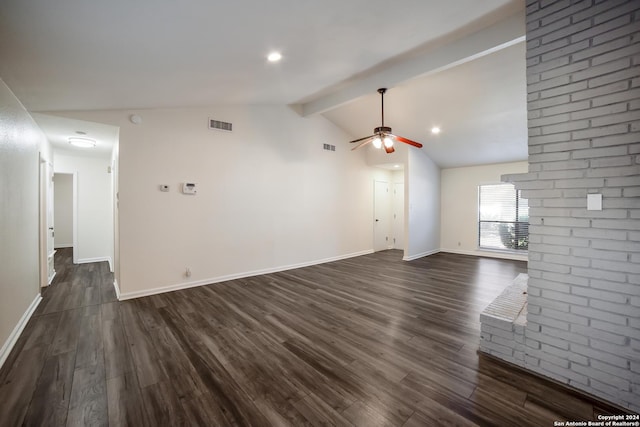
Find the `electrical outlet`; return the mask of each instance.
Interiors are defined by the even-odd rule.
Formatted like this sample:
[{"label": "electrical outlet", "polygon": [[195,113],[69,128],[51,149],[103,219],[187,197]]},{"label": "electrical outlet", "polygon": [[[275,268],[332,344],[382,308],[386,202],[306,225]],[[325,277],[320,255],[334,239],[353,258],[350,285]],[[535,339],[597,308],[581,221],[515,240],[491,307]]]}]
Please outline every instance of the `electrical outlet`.
[{"label": "electrical outlet", "polygon": [[185,276],[187,277],[191,277],[191,271],[189,267],[186,267],[185,272]]}]

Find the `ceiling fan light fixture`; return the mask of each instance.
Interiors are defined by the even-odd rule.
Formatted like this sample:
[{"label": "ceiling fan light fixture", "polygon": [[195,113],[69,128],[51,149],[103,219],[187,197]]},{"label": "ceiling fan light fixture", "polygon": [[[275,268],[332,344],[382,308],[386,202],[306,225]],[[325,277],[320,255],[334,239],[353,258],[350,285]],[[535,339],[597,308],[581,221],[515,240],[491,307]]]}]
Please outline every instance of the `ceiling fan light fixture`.
[{"label": "ceiling fan light fixture", "polygon": [[435,126],[433,128],[432,126],[431,133],[434,134],[438,134],[442,131],[441,130],[439,127]]},{"label": "ceiling fan light fixture", "polygon": [[94,139],[79,137],[69,137],[68,139],[68,143],[74,146],[81,148],[93,148],[96,146],[96,142]]},{"label": "ceiling fan light fixture", "polygon": [[274,51],[270,53],[269,53],[267,57],[268,61],[271,62],[277,62],[281,60],[282,58],[282,56],[280,52]]},{"label": "ceiling fan light fixture", "polygon": [[386,92],[386,88],[381,88],[377,90],[381,97],[381,126],[374,128],[372,135],[367,136],[350,141],[350,143],[360,143],[352,148],[352,151],[371,143],[372,143],[375,148],[380,149],[384,145],[384,149],[387,154],[395,153],[394,144],[394,140],[406,144],[419,148],[423,148],[422,144],[392,133],[391,127],[385,126],[384,123],[384,93]]}]

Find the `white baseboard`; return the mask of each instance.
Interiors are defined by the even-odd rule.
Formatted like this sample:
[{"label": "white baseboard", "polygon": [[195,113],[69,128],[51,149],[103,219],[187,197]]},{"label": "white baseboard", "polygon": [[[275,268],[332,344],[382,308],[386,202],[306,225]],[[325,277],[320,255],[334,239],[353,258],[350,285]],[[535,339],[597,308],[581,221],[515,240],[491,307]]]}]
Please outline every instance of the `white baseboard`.
[{"label": "white baseboard", "polygon": [[8,357],[10,353],[28,322],[31,317],[42,300],[42,298],[39,293],[27,309],[17,324],[0,350],[0,369]]},{"label": "white baseboard", "polygon": [[435,254],[441,251],[439,250],[441,249],[435,249],[435,250],[424,252],[422,253],[409,256],[405,256],[403,257],[403,261],[410,261],[427,256]]},{"label": "white baseboard", "polygon": [[73,244],[55,244],[54,249],[68,248],[72,248],[73,246]]},{"label": "white baseboard", "polygon": [[139,291],[120,293],[119,287],[117,290],[118,300],[125,300],[190,288],[243,278],[273,273],[320,264],[341,260],[373,253],[372,249],[368,250],[317,260],[302,263],[294,264],[271,268],[222,276],[195,281],[182,283],[156,288]]},{"label": "white baseboard", "polygon": [[99,262],[108,262],[109,264],[110,271],[113,272],[113,263],[111,257],[106,256],[108,257],[99,257],[89,258],[77,259],[76,264],[94,263]]},{"label": "white baseboard", "polygon": [[117,299],[120,300],[120,289],[118,283],[116,279],[114,279],[113,285],[114,287]]},{"label": "white baseboard", "polygon": [[77,260],[77,264],[91,263],[98,262],[105,262],[105,261],[109,262],[110,258],[111,257],[95,257],[91,258],[85,258],[79,259]]},{"label": "white baseboard", "polygon": [[528,261],[528,255],[523,255],[513,254],[505,252],[482,251],[478,250],[474,251],[465,250],[449,249],[445,249],[443,248],[439,251],[444,252],[458,254],[475,256],[488,257],[503,259],[507,259],[521,261]]}]

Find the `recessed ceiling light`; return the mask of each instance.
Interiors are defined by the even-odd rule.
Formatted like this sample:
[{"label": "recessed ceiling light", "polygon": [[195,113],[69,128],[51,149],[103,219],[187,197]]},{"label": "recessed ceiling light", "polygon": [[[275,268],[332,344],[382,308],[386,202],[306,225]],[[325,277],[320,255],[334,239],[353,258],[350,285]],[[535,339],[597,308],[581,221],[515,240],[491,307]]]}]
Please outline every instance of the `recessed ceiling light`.
[{"label": "recessed ceiling light", "polygon": [[434,127],[431,129],[431,133],[434,134],[439,134],[441,131],[442,130],[438,127]]},{"label": "recessed ceiling light", "polygon": [[399,168],[399,165],[397,164],[392,167],[396,168]]},{"label": "recessed ceiling light", "polygon": [[96,146],[96,141],[92,139],[88,138],[75,137],[71,137],[67,139],[69,143],[70,144],[77,147],[84,148],[92,148]]},{"label": "recessed ceiling light", "polygon": [[84,135],[88,134],[84,131],[76,130],[78,131],[75,131],[76,134],[80,135]]},{"label": "recessed ceiling light", "polygon": [[277,62],[281,60],[282,58],[282,56],[280,52],[274,51],[275,52],[271,52],[267,57],[268,61],[271,62]]}]

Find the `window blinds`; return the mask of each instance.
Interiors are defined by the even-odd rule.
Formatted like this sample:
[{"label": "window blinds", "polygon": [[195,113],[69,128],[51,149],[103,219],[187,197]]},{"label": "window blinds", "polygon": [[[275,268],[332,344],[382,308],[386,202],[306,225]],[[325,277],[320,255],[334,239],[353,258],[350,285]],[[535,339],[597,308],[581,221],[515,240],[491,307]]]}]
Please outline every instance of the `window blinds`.
[{"label": "window blinds", "polygon": [[493,184],[479,186],[479,244],[480,248],[494,249],[512,251],[526,251],[528,247],[529,214],[527,200],[521,198],[520,193],[512,184]]}]

